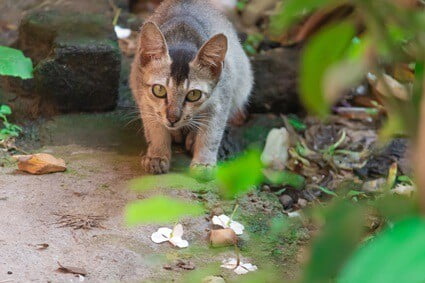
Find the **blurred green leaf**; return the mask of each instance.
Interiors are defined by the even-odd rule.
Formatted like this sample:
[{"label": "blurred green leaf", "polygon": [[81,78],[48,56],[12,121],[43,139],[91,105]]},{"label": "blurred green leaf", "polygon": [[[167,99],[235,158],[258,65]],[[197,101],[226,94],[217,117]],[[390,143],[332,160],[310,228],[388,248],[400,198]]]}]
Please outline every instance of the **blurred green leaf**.
[{"label": "blurred green leaf", "polygon": [[314,36],[304,50],[301,62],[300,81],[300,93],[301,99],[307,110],[322,117],[326,116],[329,112],[330,105],[325,96],[324,90],[323,79],[326,72],[330,67],[342,58],[355,34],[355,29],[352,23],[344,22],[324,28]]},{"label": "blurred green leaf", "polygon": [[331,195],[337,197],[339,196],[333,191],[332,191],[325,187],[319,186],[317,188],[326,194]]},{"label": "blurred green leaf", "polygon": [[276,185],[284,185],[282,186],[288,185],[296,189],[302,189],[305,185],[305,179],[304,177],[300,175],[286,170],[284,171],[275,171],[267,169],[263,171],[264,175],[269,182]]},{"label": "blurred green leaf", "polygon": [[131,189],[139,191],[145,191],[160,188],[181,189],[179,188],[193,190],[195,191],[200,190],[205,188],[205,185],[198,182],[193,178],[182,174],[166,174],[164,175],[155,175],[145,176],[132,180],[129,185]]},{"label": "blurred green leaf", "polygon": [[293,128],[298,131],[303,131],[307,129],[307,128],[306,124],[301,121],[296,115],[289,115],[287,119],[288,119],[288,121]]},{"label": "blurred green leaf", "polygon": [[312,248],[310,261],[306,268],[303,280],[302,282],[332,282],[331,279],[335,278],[350,255],[355,249],[361,238],[363,230],[363,215],[361,209],[357,206],[351,204],[348,202],[344,201],[335,203],[328,208],[325,212],[325,219],[326,223],[322,230],[320,235],[314,240]]},{"label": "blurred green leaf", "polygon": [[263,179],[262,170],[263,166],[260,159],[261,153],[257,150],[251,150],[243,155],[232,160],[219,165],[217,169],[216,176],[221,195],[226,198],[233,198],[247,191],[253,187],[261,183]]},{"label": "blurred green leaf", "polygon": [[12,113],[12,112],[11,108],[7,105],[0,105],[0,114],[7,115],[13,114]]},{"label": "blurred green leaf", "polygon": [[33,67],[32,62],[30,58],[25,57],[22,51],[8,47],[0,46],[0,75],[8,76],[12,76],[19,77],[23,79],[29,79],[33,78]]},{"label": "blurred green leaf", "polygon": [[355,253],[343,270],[338,278],[338,282],[343,283],[357,282],[368,283],[396,283],[401,282],[418,283],[425,282],[425,219],[417,217],[412,218],[396,223],[393,228],[389,228],[384,231],[373,240],[369,242]]},{"label": "blurred green leaf", "polygon": [[330,0],[287,0],[282,2],[280,9],[275,15],[271,17],[270,28],[272,33],[278,35],[283,32],[293,24],[301,19],[306,15],[312,12],[317,9],[325,6],[336,1]]},{"label": "blurred green leaf", "polygon": [[127,205],[125,213],[126,223],[130,225],[152,223],[169,223],[179,221],[181,218],[189,216],[198,216],[204,214],[204,208],[199,204],[195,202],[187,202],[163,196],[156,196],[151,198],[135,202]]}]

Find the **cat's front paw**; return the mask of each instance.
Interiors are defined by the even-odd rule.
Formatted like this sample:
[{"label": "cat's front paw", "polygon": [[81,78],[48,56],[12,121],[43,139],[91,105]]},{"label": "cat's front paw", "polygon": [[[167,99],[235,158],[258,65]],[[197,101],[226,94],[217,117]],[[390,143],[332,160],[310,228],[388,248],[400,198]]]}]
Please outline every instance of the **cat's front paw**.
[{"label": "cat's front paw", "polygon": [[169,172],[170,166],[170,162],[168,158],[156,157],[152,157],[146,155],[142,157],[141,164],[143,169],[146,173],[153,174],[164,174]]},{"label": "cat's front paw", "polygon": [[192,162],[190,169],[190,173],[192,177],[193,177],[199,181],[203,182],[207,182],[213,180],[215,177],[216,168],[215,164],[214,164],[193,163]]}]

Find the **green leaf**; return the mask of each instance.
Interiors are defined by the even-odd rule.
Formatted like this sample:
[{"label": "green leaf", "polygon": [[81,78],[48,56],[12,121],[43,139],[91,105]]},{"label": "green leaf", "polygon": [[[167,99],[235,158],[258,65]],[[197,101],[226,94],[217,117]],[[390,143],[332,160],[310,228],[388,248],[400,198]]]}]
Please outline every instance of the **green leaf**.
[{"label": "green leaf", "polygon": [[401,221],[395,224],[393,228],[389,228],[384,231],[374,239],[358,250],[346,265],[339,276],[338,282],[343,283],[357,282],[368,283],[390,283],[403,282],[416,283],[425,282],[425,220],[421,218],[417,217]]},{"label": "green leaf", "polygon": [[310,261],[306,267],[304,277],[302,282],[332,282],[332,279],[336,277],[352,252],[354,252],[363,234],[363,215],[358,206],[353,205],[345,201],[336,203],[329,207],[325,212],[326,225],[322,229],[320,235],[314,240],[312,248]]},{"label": "green leaf", "polygon": [[326,98],[324,91],[324,77],[328,69],[342,58],[355,34],[355,29],[352,23],[347,22],[329,26],[323,29],[314,36],[305,48],[303,54],[301,62],[300,81],[300,93],[301,99],[307,110],[322,117],[328,114],[330,106]]},{"label": "green leaf", "polygon": [[282,2],[281,8],[276,15],[271,17],[270,28],[272,33],[278,35],[283,32],[293,24],[301,19],[306,15],[317,9],[325,6],[335,1],[331,0],[287,0]]},{"label": "green leaf", "polygon": [[268,181],[272,183],[273,184],[280,185],[284,185],[282,186],[288,185],[296,189],[302,189],[305,185],[305,178],[302,176],[298,174],[288,171],[282,171],[264,170],[263,172]]},{"label": "green leaf", "polygon": [[30,58],[25,57],[22,51],[8,47],[0,46],[0,75],[11,76],[19,77],[23,79],[29,79],[33,78],[33,67],[32,62]]},{"label": "green leaf", "polygon": [[193,201],[189,202],[179,200],[163,196],[156,196],[151,198],[135,202],[127,205],[125,213],[125,218],[128,225],[155,223],[169,223],[179,221],[181,218],[189,216],[198,216],[204,214],[204,209],[201,205],[194,202]]},{"label": "green leaf", "polygon": [[339,196],[334,192],[325,187],[320,186],[316,187],[323,192],[329,195],[331,195],[337,197]]},{"label": "green leaf", "polygon": [[296,115],[289,115],[288,117],[288,121],[293,128],[298,131],[303,131],[307,129],[307,128],[306,124],[301,121]]},{"label": "green leaf", "polygon": [[0,114],[7,115],[13,114],[12,113],[12,112],[11,108],[7,105],[0,105]]},{"label": "green leaf", "polygon": [[131,189],[139,191],[144,191],[151,190],[159,188],[182,189],[188,189],[196,191],[200,190],[205,188],[205,185],[198,182],[193,178],[182,174],[167,174],[165,175],[155,175],[145,176],[132,180],[129,185]]},{"label": "green leaf", "polygon": [[262,170],[263,166],[260,159],[261,153],[257,150],[252,150],[231,161],[226,162],[218,166],[216,174],[216,178],[218,183],[221,195],[226,198],[233,198],[247,191],[262,182],[263,178]]}]

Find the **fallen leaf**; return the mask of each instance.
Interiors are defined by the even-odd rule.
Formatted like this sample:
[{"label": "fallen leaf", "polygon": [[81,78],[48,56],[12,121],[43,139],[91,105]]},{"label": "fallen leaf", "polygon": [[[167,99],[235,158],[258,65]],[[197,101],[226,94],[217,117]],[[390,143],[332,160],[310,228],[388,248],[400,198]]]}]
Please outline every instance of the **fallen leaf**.
[{"label": "fallen leaf", "polygon": [[35,245],[36,249],[39,250],[44,250],[48,248],[49,246],[49,244],[45,243],[41,243],[43,244],[39,244]]},{"label": "fallen leaf", "polygon": [[60,264],[60,262],[57,262],[59,266],[59,268],[57,270],[64,273],[68,273],[85,276],[87,275],[87,271],[83,268],[67,266]]},{"label": "fallen leaf", "polygon": [[18,166],[19,170],[32,174],[38,175],[58,172],[62,172],[66,170],[66,165],[64,160],[45,153],[37,153],[39,154],[27,155],[16,155],[12,157],[18,161]]}]

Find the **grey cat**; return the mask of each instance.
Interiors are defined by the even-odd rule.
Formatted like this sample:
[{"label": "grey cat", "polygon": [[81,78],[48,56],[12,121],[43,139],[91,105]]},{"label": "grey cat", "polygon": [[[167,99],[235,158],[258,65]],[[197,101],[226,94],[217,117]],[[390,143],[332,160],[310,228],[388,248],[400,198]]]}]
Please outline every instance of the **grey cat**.
[{"label": "grey cat", "polygon": [[228,120],[242,113],[251,91],[253,83],[253,77],[249,61],[242,48],[232,24],[206,0],[165,0],[141,28],[137,52],[131,70],[130,83],[134,97],[140,110],[148,147],[146,154],[142,159],[142,165],[145,171],[152,174],[160,174],[169,172],[171,153],[171,142],[185,142],[187,149],[193,152],[191,167],[201,168],[211,168],[216,165],[218,151]]}]

